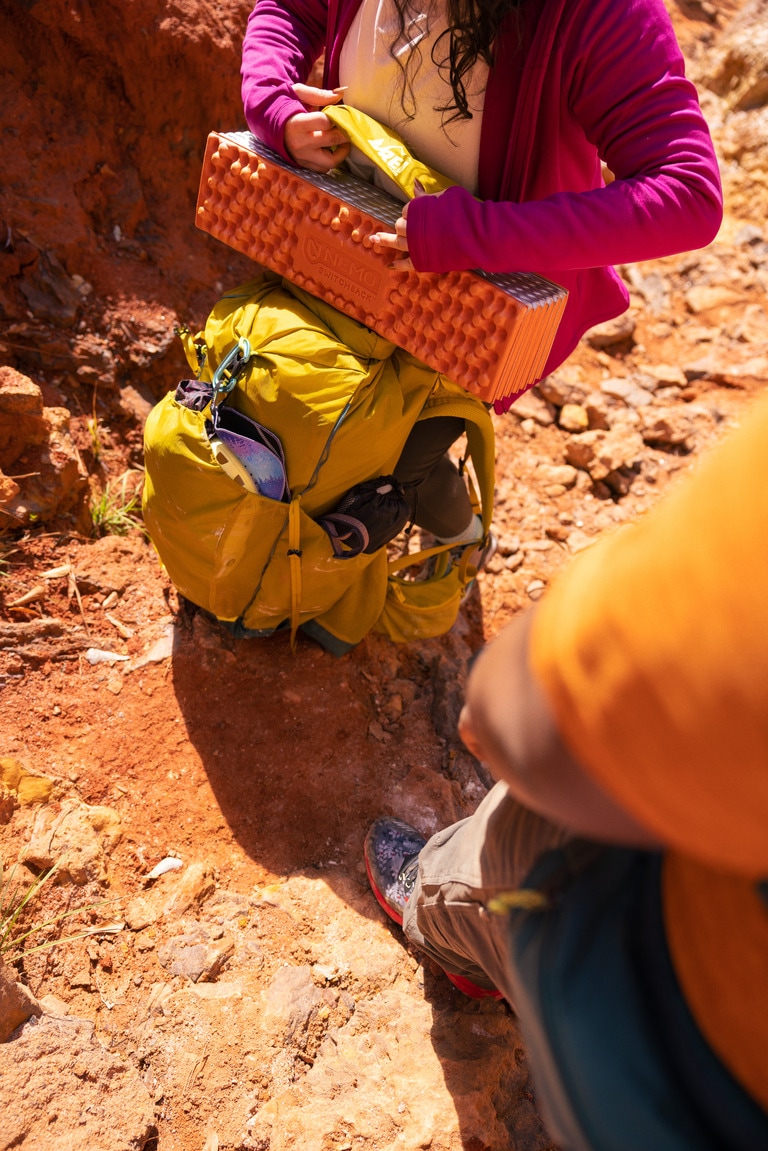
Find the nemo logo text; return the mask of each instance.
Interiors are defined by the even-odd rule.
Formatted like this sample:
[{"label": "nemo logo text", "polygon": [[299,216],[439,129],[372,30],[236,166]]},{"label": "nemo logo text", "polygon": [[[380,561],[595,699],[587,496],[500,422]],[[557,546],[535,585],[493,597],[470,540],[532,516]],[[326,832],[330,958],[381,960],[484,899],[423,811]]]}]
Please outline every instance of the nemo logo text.
[{"label": "nemo logo text", "polygon": [[343,277],[351,283],[372,292],[378,291],[380,276],[376,270],[356,260],[344,251],[329,245],[313,237],[305,237],[303,248],[305,257],[311,264],[321,265],[328,271]]}]

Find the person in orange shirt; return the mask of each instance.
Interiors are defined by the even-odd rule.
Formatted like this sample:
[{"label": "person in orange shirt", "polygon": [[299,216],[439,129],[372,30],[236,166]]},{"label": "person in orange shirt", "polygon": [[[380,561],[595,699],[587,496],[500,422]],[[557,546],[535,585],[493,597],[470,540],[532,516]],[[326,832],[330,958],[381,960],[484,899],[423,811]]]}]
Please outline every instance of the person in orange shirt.
[{"label": "person in orange shirt", "polygon": [[518,618],[482,651],[469,676],[459,731],[468,747],[499,779],[473,816],[425,841],[412,826],[390,817],[375,821],[365,842],[366,865],[375,895],[388,913],[468,994],[504,996],[518,1014],[543,1116],[562,1151],[754,1151],[768,1147],[768,546],[768,402],[767,397],[651,513],[579,554],[536,607]]}]

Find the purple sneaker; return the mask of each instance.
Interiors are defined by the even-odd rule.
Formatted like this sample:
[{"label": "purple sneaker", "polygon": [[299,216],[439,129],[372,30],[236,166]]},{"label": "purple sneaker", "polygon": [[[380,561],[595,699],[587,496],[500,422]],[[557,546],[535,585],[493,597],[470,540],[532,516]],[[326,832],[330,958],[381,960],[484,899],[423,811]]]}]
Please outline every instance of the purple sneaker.
[{"label": "purple sneaker", "polygon": [[[413,890],[417,876],[419,854],[427,841],[417,830],[403,821],[392,817],[381,817],[372,824],[366,836],[364,852],[367,873],[373,894],[385,912],[402,927],[404,910]],[[472,998],[502,998],[501,992],[478,986],[464,976],[456,975],[446,971],[447,978],[466,995]]]},{"label": "purple sneaker", "polygon": [[377,900],[387,914],[401,926],[403,921],[403,912],[414,886],[418,868],[418,856],[427,840],[408,824],[396,818],[383,817],[376,820],[369,829],[364,846],[365,863],[370,885]]}]

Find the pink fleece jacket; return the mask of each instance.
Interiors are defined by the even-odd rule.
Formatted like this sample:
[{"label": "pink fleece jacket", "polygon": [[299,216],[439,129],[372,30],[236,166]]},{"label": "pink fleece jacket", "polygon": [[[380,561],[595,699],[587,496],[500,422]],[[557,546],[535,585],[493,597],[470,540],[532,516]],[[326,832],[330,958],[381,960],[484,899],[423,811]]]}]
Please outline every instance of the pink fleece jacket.
[{"label": "pink fleece jacket", "polygon": [[[486,92],[479,160],[479,198],[456,186],[438,198],[422,197],[409,206],[408,239],[413,266],[426,272],[471,269],[536,272],[568,288],[569,299],[544,375],[562,363],[588,328],[625,311],[629,294],[612,266],[700,248],[713,240],[722,220],[722,193],[712,141],[662,0],[526,0],[508,16],[500,34]],[[325,84],[337,85],[340,49],[361,0],[259,0],[250,17],[243,48],[242,91],[247,123],[253,132],[288,159],[283,140],[286,119],[304,109],[292,93],[292,83],[306,81],[313,63],[326,48]],[[602,161],[616,178],[606,186],[602,180]]]}]

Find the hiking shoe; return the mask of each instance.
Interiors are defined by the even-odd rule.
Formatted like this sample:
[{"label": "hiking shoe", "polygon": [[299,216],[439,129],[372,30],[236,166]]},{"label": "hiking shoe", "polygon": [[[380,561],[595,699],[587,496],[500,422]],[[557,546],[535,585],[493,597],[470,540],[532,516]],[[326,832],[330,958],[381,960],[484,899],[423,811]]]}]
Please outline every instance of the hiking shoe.
[{"label": "hiking shoe", "polygon": [[484,569],[495,555],[498,549],[498,539],[493,531],[489,530],[488,536],[484,546],[477,549],[477,554],[472,556],[472,562],[478,573]]},{"label": "hiking shoe", "polygon": [[[364,851],[367,874],[374,895],[385,912],[402,927],[404,910],[415,884],[418,868],[419,855],[427,840],[406,822],[390,817],[381,817],[372,824],[366,837]],[[444,972],[451,983],[468,997],[502,999],[502,992],[480,987],[465,977]]]},{"label": "hiking shoe", "polygon": [[476,570],[476,575],[467,584],[462,595],[461,604],[465,602],[471,593],[476,583],[476,577],[488,564],[498,550],[498,540],[495,534],[491,529],[483,546],[481,540],[470,558],[470,563]]},{"label": "hiking shoe", "polygon": [[445,974],[450,982],[467,997],[478,999],[488,998],[496,1000],[503,1000],[503,993],[495,989],[483,988],[469,980],[467,977],[453,974],[445,970]]},{"label": "hiking shoe", "polygon": [[418,857],[427,840],[407,823],[395,818],[383,817],[374,821],[367,834],[364,847],[366,868],[372,891],[384,911],[398,924],[402,926],[405,906],[414,887],[418,869]]}]

